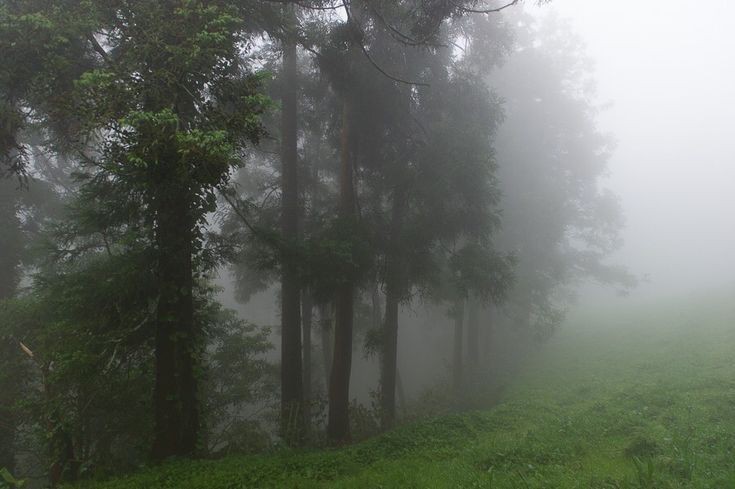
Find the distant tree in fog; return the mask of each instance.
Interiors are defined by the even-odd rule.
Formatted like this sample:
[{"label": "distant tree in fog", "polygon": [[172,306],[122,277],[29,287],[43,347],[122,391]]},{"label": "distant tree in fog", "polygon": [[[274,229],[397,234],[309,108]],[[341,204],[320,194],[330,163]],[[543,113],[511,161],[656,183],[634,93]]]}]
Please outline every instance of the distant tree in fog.
[{"label": "distant tree in fog", "polygon": [[515,30],[515,47],[505,63],[488,78],[489,85],[495,88],[504,101],[505,120],[498,133],[496,146],[499,175],[503,188],[503,228],[498,239],[503,248],[514,251],[518,258],[517,281],[507,310],[517,324],[532,329],[544,338],[550,335],[562,319],[570,287],[582,279],[593,279],[625,289],[635,285],[635,278],[622,268],[606,263],[605,258],[619,246],[623,220],[617,197],[603,187],[609,158],[614,148],[614,139],[598,129],[596,117],[600,110],[595,98],[592,64],[585,54],[583,45],[565,23],[553,18],[540,22],[526,16],[518,16],[520,22]]}]

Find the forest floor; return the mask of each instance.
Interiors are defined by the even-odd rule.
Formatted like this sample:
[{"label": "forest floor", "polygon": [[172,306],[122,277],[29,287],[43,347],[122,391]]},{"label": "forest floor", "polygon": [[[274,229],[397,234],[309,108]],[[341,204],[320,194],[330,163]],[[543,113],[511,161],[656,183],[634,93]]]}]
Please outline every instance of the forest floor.
[{"label": "forest floor", "polygon": [[232,457],[217,461],[177,462],[104,483],[83,484],[84,489],[146,488],[223,489],[267,487],[286,488],[581,488],[588,489],[633,488],[735,488],[735,302],[724,300],[711,308],[711,300],[696,306],[672,303],[662,307],[599,311],[571,320],[512,384],[503,401],[492,410],[438,418],[401,427],[395,431],[348,448],[333,451],[281,452],[271,455]]}]

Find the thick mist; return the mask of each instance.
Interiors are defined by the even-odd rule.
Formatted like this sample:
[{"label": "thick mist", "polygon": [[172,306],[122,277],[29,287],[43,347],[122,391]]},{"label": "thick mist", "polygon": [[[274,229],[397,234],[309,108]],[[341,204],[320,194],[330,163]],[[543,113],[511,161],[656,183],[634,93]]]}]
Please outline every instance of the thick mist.
[{"label": "thick mist", "polygon": [[[701,295],[732,287],[735,256],[730,250],[735,243],[735,224],[728,217],[728,209],[735,208],[735,192],[730,191],[735,172],[729,163],[735,153],[735,139],[727,108],[735,105],[735,59],[729,53],[735,42],[728,20],[735,15],[735,5],[722,1],[696,8],[683,1],[655,1],[637,5],[634,11],[613,3],[560,0],[538,6],[528,3],[522,8],[537,21],[568,25],[568,35],[575,36],[591,69],[589,99],[596,109],[595,124],[615,142],[601,186],[612,190],[620,203],[625,224],[620,233],[621,246],[605,260],[625,267],[639,279],[637,285],[624,292],[586,278],[570,288],[572,310],[613,312],[612,307],[638,307],[661,300]],[[450,323],[442,309],[417,302],[407,306],[402,316],[399,363],[408,396],[417,396],[440,381],[448,381],[452,352],[447,348]],[[218,282],[223,289],[222,300],[255,323],[271,326],[275,342],[278,338],[279,309],[277,291],[259,294],[247,305],[238,304],[232,297],[232,277],[224,270]],[[377,388],[377,360],[361,354],[362,333],[357,334],[351,393],[356,399],[366,403]],[[506,367],[522,362],[523,352],[500,348],[494,356],[506,357],[498,363]],[[527,23],[518,12],[508,12],[508,18]],[[269,355],[276,360],[278,347]]]},{"label": "thick mist", "polygon": [[[613,257],[644,279],[630,297],[680,296],[733,285],[735,224],[728,216],[735,205],[733,158],[735,141],[730,112],[735,103],[735,59],[732,55],[735,38],[730,21],[735,14],[733,2],[716,1],[705,4],[658,0],[636,3],[633,7],[613,2],[558,0],[551,5],[530,8],[536,16],[555,15],[570,22],[587,47],[587,54],[594,65],[598,101],[601,107],[598,119],[601,129],[613,133],[618,145],[610,160],[608,184],[620,198],[626,221],[622,234],[624,245]],[[598,290],[590,299],[611,296]]]},{"label": "thick mist", "polygon": [[584,0],[180,0],[158,1],[0,0],[0,489],[88,488],[363,487],[699,489],[735,487],[735,329],[735,221],[735,123],[735,3],[654,0],[628,3]]}]

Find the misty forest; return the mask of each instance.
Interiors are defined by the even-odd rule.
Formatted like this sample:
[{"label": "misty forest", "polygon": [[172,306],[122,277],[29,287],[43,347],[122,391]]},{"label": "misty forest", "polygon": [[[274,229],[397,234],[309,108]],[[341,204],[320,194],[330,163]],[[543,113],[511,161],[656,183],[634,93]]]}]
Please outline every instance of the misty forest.
[{"label": "misty forest", "polygon": [[732,221],[735,141],[730,111],[735,104],[734,4],[655,0],[630,4],[571,0],[0,0],[0,488],[135,489],[334,488],[561,488],[624,489],[735,488],[735,225]]}]

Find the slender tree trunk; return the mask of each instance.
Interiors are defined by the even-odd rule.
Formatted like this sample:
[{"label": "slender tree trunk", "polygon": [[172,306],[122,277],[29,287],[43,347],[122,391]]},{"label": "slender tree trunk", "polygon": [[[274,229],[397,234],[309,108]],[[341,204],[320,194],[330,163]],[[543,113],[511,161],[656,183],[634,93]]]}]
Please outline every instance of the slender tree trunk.
[{"label": "slender tree trunk", "polygon": [[402,255],[400,251],[401,239],[400,233],[403,222],[403,216],[406,204],[406,196],[402,189],[397,189],[394,196],[391,222],[390,243],[386,265],[386,297],[385,318],[383,328],[383,346],[381,372],[381,429],[386,430],[392,428],[395,422],[396,410],[396,390],[398,333],[398,319],[400,300],[402,292]]},{"label": "slender tree trunk", "polygon": [[402,378],[400,374],[400,371],[397,367],[396,372],[396,386],[398,405],[405,416],[406,403],[405,394],[403,385]]},{"label": "slender tree trunk", "polygon": [[472,378],[477,372],[479,364],[479,302],[474,298],[470,298],[467,303],[468,309],[466,342],[467,340],[467,374]]},{"label": "slender tree trunk", "polygon": [[454,309],[455,318],[454,331],[453,373],[453,387],[456,394],[461,392],[463,385],[463,361],[464,311],[465,307],[463,298],[455,302]]},{"label": "slender tree trunk", "polygon": [[17,195],[19,191],[15,187],[18,183],[13,179],[0,179],[0,228],[2,232],[0,236],[0,300],[11,298],[15,295],[20,273],[19,269],[23,245],[22,244],[21,222],[18,216]]},{"label": "slender tree trunk", "polygon": [[[283,71],[284,87],[282,99],[282,133],[281,150],[282,170],[281,174],[282,196],[282,233],[286,247],[282,261],[281,318],[282,324],[281,339],[281,434],[288,443],[299,443],[303,433],[303,404],[302,353],[300,319],[300,286],[296,261],[290,249],[298,241],[298,219],[299,209],[297,135],[297,54],[295,40],[289,34],[283,45]],[[293,22],[293,6],[287,6],[287,15]]]},{"label": "slender tree trunk", "polygon": [[302,313],[302,327],[303,339],[302,343],[303,351],[303,396],[305,428],[307,436],[311,428],[311,413],[312,391],[312,360],[311,356],[312,352],[312,342],[311,338],[312,330],[313,308],[312,298],[309,290],[303,290],[301,303]]},{"label": "slender tree trunk", "polygon": [[483,332],[484,337],[482,341],[484,345],[483,354],[481,361],[482,369],[484,378],[488,380],[491,388],[495,390],[497,380],[496,373],[496,361],[493,350],[495,338],[494,325],[496,318],[496,310],[494,305],[490,305],[486,311]]},{"label": "slender tree trunk", "polygon": [[155,349],[155,363],[154,414],[155,419],[153,457],[158,461],[174,455],[184,456],[193,454],[197,446],[199,427],[199,416],[194,369],[196,341],[195,337],[193,295],[193,227],[187,186],[181,184],[163,185],[157,196],[157,221],[155,238],[158,254],[157,282],[159,295],[156,322]]},{"label": "slender tree trunk", "polygon": [[[13,403],[17,400],[14,393],[9,392],[0,394],[0,467],[4,467],[13,473],[15,469],[16,416],[13,407]],[[17,356],[14,351],[18,349],[17,345],[8,338],[0,338],[0,354],[4,355],[4,359],[15,359]]]},{"label": "slender tree trunk", "polygon": [[190,456],[196,453],[199,447],[200,424],[198,390],[198,383],[194,367],[198,364],[198,332],[194,320],[192,255],[189,254],[188,266],[190,272],[187,276],[190,280],[182,282],[191,292],[186,295],[186,301],[183,305],[186,316],[182,322],[182,331],[181,340],[178,349],[179,376],[180,374],[179,395],[181,400],[182,418],[181,438],[179,450],[179,455]]},{"label": "slender tree trunk", "polygon": [[332,349],[333,341],[332,330],[333,332],[333,314],[331,309],[331,305],[320,305],[319,309],[320,313],[320,335],[322,354],[323,369],[325,386],[328,388],[331,374],[331,366],[333,355]]},{"label": "slender tree trunk", "polygon": [[[328,438],[335,444],[350,442],[349,409],[349,387],[351,371],[354,295],[353,277],[345,277],[344,282],[339,286],[335,296],[335,315],[334,352],[330,376],[329,397],[329,407],[327,431]],[[353,187],[353,166],[351,123],[351,109],[349,101],[345,98],[343,105],[339,185],[340,189],[340,216],[346,224],[354,218],[355,199]]]},{"label": "slender tree trunk", "polygon": [[379,282],[376,279],[373,284],[373,289],[371,301],[372,303],[372,327],[376,329],[382,329],[384,320],[383,307]]},{"label": "slender tree trunk", "polygon": [[[0,180],[0,236],[0,301],[8,299],[15,295],[19,275],[21,240],[20,223],[17,210],[14,180],[8,179]],[[13,473],[15,469],[16,420],[13,405],[16,401],[20,388],[20,382],[11,382],[0,395],[0,468],[5,467]],[[20,365],[20,354],[17,343],[9,336],[0,336],[0,369],[6,361],[11,368],[17,360]]]},{"label": "slender tree trunk", "polygon": [[52,488],[57,488],[61,484],[77,482],[80,464],[75,455],[74,443],[71,435],[59,420],[58,412],[50,418],[55,420],[53,429],[49,430],[51,434],[50,445],[50,450],[54,461],[51,465],[49,473],[50,484]]},{"label": "slender tree trunk", "polygon": [[496,319],[496,312],[495,308],[492,304],[487,311],[487,318],[488,326],[486,330],[486,334],[484,335],[483,346],[483,358],[487,359],[491,359],[493,355],[494,337],[494,323]]},{"label": "slender tree trunk", "polygon": [[386,283],[386,304],[383,336],[384,342],[382,355],[381,378],[381,401],[382,405],[381,420],[381,430],[387,430],[393,427],[395,421],[396,405],[397,348],[398,324],[399,297],[392,284]]}]

